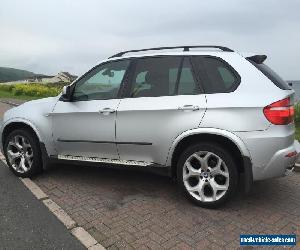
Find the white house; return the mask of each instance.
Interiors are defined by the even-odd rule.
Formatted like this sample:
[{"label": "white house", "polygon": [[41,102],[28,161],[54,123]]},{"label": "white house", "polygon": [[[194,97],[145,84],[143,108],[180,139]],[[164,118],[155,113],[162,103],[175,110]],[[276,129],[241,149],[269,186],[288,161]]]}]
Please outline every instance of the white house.
[{"label": "white house", "polygon": [[55,76],[51,77],[45,77],[41,79],[41,82],[53,83],[60,82],[71,82],[73,81],[78,77],[70,74],[71,73],[65,72],[61,72],[59,73]]}]

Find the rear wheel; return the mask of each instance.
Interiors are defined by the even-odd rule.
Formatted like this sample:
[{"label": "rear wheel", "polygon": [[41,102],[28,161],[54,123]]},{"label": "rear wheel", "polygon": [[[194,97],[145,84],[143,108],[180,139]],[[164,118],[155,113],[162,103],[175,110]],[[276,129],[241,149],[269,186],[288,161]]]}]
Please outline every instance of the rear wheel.
[{"label": "rear wheel", "polygon": [[30,177],[35,174],[42,170],[42,166],[41,151],[39,146],[39,142],[36,136],[32,131],[19,129],[11,132],[6,138],[4,146],[4,150],[7,162],[8,165],[14,174],[21,177]]},{"label": "rear wheel", "polygon": [[216,207],[220,205],[230,198],[236,189],[238,181],[237,167],[235,162],[230,153],[217,144],[205,143],[200,143],[190,147],[183,152],[180,157],[177,166],[177,175],[179,184],[188,198],[198,205],[204,207]]}]

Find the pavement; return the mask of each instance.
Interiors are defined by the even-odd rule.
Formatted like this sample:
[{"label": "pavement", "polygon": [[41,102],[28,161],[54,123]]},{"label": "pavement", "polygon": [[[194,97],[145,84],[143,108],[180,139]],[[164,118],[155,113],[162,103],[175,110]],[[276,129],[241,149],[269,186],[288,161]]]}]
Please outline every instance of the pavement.
[{"label": "pavement", "polygon": [[220,209],[212,210],[196,207],[185,199],[181,194],[174,183],[168,178],[148,173],[134,171],[118,170],[95,167],[58,165],[32,180],[53,200],[65,210],[80,226],[84,228],[100,243],[109,249],[216,249],[224,248],[229,249],[238,249],[240,234],[296,234],[300,237],[300,173],[282,178],[256,182],[252,189],[250,194],[246,196],[242,193],[237,193],[233,200]]},{"label": "pavement", "polygon": [[72,236],[62,223],[60,223],[54,215],[50,213],[46,206],[34,197],[32,193],[23,185],[21,181],[12,174],[4,163],[0,162],[0,249],[79,249],[85,249],[81,243]]},{"label": "pavement", "polygon": [[[68,213],[75,222],[86,230],[102,245],[108,249],[240,249],[239,240],[240,234],[296,234],[299,242],[300,234],[300,173],[281,178],[257,182],[256,181],[249,195],[238,192],[231,201],[221,208],[213,210],[196,207],[184,198],[175,184],[169,178],[144,172],[109,169],[102,167],[92,167],[69,165],[56,165],[46,171],[41,175],[32,179],[49,197]],[[300,241],[297,248],[300,249]]]},{"label": "pavement", "polygon": [[0,105],[0,120],[2,121],[3,116],[6,110],[10,109],[12,106],[8,104],[4,103],[1,102]]}]

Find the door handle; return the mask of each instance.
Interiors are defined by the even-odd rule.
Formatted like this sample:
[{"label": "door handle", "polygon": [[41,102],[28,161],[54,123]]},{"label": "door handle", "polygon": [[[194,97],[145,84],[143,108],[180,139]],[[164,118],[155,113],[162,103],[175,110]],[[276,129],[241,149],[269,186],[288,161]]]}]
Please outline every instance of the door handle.
[{"label": "door handle", "polygon": [[188,110],[195,111],[200,109],[199,106],[189,105],[185,105],[183,106],[178,108],[178,110],[182,110],[183,111]]},{"label": "door handle", "polygon": [[116,110],[109,108],[105,108],[101,110],[99,110],[100,115],[101,114],[108,115],[108,114],[116,112]]}]

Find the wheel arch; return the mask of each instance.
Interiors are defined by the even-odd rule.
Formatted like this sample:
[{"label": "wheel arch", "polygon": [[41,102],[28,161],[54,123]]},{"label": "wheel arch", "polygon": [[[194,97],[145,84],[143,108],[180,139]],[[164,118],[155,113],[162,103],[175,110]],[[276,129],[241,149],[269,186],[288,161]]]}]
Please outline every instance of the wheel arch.
[{"label": "wheel arch", "polygon": [[32,123],[27,120],[22,119],[18,119],[16,120],[8,121],[4,126],[2,132],[2,136],[1,141],[2,145],[4,145],[5,139],[8,135],[11,132],[16,129],[25,128],[33,132],[37,137],[40,143],[41,142],[42,142],[41,136],[39,131]]},{"label": "wheel arch", "polygon": [[[231,152],[232,152],[234,157],[237,162],[239,167],[238,172],[241,174],[248,172],[248,170],[245,171],[245,168],[250,166],[245,166],[245,158],[249,159],[251,163],[250,153],[242,140],[237,136],[229,131],[217,129],[207,128],[209,129],[202,128],[187,131],[182,134],[175,139],[170,149],[166,165],[171,167],[172,176],[176,177],[176,170],[177,162],[180,156],[180,153],[184,151],[187,147],[201,141],[217,143],[225,147]],[[252,175],[252,168],[251,173]]]}]

